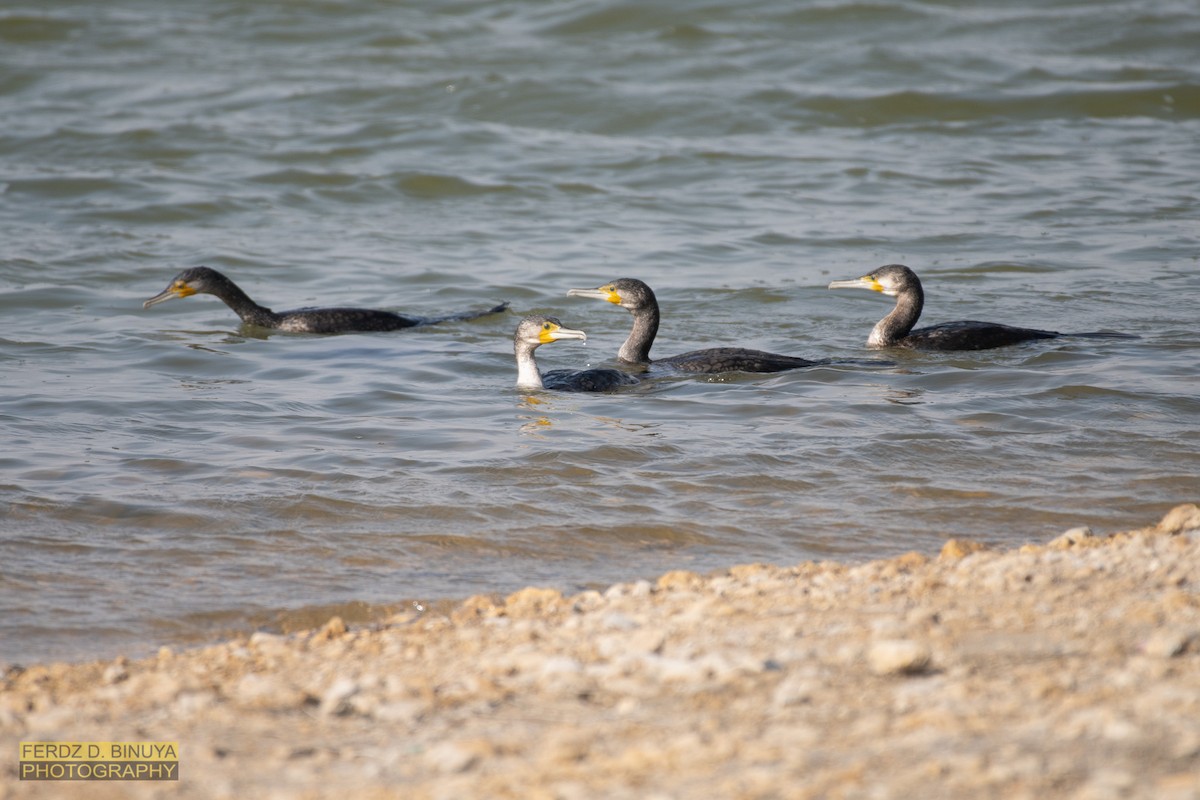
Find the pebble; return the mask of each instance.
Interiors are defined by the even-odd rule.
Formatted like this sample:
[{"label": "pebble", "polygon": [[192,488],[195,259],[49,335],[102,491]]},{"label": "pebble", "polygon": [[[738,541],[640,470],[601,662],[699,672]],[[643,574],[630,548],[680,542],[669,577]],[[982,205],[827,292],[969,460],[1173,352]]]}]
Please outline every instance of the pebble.
[{"label": "pebble", "polygon": [[475,595],[460,603],[451,613],[451,618],[457,625],[462,625],[470,621],[493,618],[499,616],[502,612],[501,607],[496,604],[491,597],[484,595]]},{"label": "pebble", "polygon": [[250,636],[249,643],[252,646],[261,648],[265,647],[269,648],[286,643],[288,637],[263,631],[257,631]]},{"label": "pebble", "polygon": [[393,701],[376,704],[371,710],[371,717],[382,722],[400,723],[407,725],[415,724],[427,710],[426,704],[418,701]]},{"label": "pebble", "polygon": [[102,681],[106,684],[112,685],[125,680],[129,677],[128,666],[128,661],[123,658],[118,658],[106,668],[102,676]]},{"label": "pebble", "polygon": [[576,595],[572,598],[573,606],[573,610],[578,613],[584,613],[602,607],[604,598],[598,591],[592,590],[586,590]]},{"label": "pebble", "polygon": [[349,678],[337,678],[322,695],[319,704],[319,710],[322,715],[343,715],[349,713],[353,710],[349,703],[350,699],[359,692],[361,687],[357,681]]},{"label": "pebble", "polygon": [[780,709],[810,703],[822,691],[822,683],[810,674],[790,674],[780,682],[773,693],[771,703],[773,708]]},{"label": "pebble", "polygon": [[276,676],[254,673],[250,673],[245,675],[233,685],[230,695],[231,699],[244,707],[261,709],[297,707],[304,701],[304,694],[296,688],[287,685]]},{"label": "pebble", "polygon": [[1066,531],[1048,543],[1047,547],[1054,549],[1067,549],[1079,546],[1085,543],[1090,543],[1096,539],[1090,527],[1083,526],[1070,529]]},{"label": "pebble", "polygon": [[345,635],[348,631],[346,624],[340,616],[334,616],[329,619],[324,626],[319,629],[314,636],[314,639],[328,641],[338,639]]},{"label": "pebble", "polygon": [[1177,505],[1169,512],[1164,517],[1154,528],[1159,533],[1175,535],[1189,531],[1200,531],[1200,506],[1194,503]]},{"label": "pebble", "polygon": [[970,555],[987,549],[986,545],[976,541],[957,539],[948,539],[940,550],[939,559],[943,561],[955,561],[960,560]]},{"label": "pebble", "polygon": [[171,705],[171,715],[176,718],[186,718],[203,713],[218,705],[219,699],[213,690],[181,691]]},{"label": "pebble", "polygon": [[675,570],[663,574],[657,581],[656,585],[659,590],[694,590],[703,584],[703,579],[696,573],[685,570]]},{"label": "pebble", "polygon": [[435,744],[425,752],[424,759],[432,768],[439,772],[448,774],[463,773],[475,767],[486,753],[488,747],[470,743],[447,741]]},{"label": "pebble", "polygon": [[619,611],[610,611],[601,616],[599,622],[602,627],[614,630],[630,631],[638,627],[642,624],[629,615]]},{"label": "pebble", "polygon": [[654,675],[656,679],[666,682],[676,682],[693,684],[705,681],[713,675],[712,664],[698,660],[667,657],[652,655],[642,656],[640,663],[646,672]]},{"label": "pebble", "polygon": [[539,673],[543,678],[564,675],[575,675],[583,672],[583,664],[576,659],[565,656],[554,656],[542,661],[539,668]]},{"label": "pebble", "polygon": [[624,651],[630,653],[656,654],[661,652],[666,640],[666,633],[660,629],[643,627],[624,637]]},{"label": "pebble", "polygon": [[925,671],[931,664],[931,654],[927,645],[908,639],[888,639],[874,642],[868,647],[867,658],[871,671],[878,675],[918,674]]},{"label": "pebble", "polygon": [[507,615],[511,618],[531,618],[545,615],[553,612],[564,605],[564,599],[562,593],[553,589],[530,587],[516,592],[508,596],[505,601],[504,608]]},{"label": "pebble", "polygon": [[1161,658],[1171,658],[1181,655],[1195,637],[1194,633],[1177,630],[1164,629],[1155,631],[1142,643],[1141,650],[1145,655]]}]

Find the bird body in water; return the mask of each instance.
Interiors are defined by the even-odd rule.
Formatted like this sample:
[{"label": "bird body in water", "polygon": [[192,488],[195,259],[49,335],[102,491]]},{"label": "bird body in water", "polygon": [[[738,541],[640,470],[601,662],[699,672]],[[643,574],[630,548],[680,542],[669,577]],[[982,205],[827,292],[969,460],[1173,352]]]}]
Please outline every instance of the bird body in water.
[{"label": "bird body in water", "polygon": [[917,275],[907,266],[892,263],[858,279],[833,281],[828,288],[865,288],[898,298],[894,309],[875,325],[868,338],[868,346],[874,348],[899,347],[923,350],[957,351],[991,349],[1029,341],[1071,336],[1101,338],[1137,338],[1126,334],[1104,332],[1082,333],[1066,333],[969,320],[944,323],[913,330],[924,305],[923,288]]},{"label": "bird body in water", "polygon": [[633,328],[618,353],[618,359],[631,364],[664,366],[681,372],[710,374],[739,371],[762,373],[769,373],[830,363],[737,347],[723,347],[698,350],[660,359],[651,359],[649,353],[655,339],[660,321],[660,310],[655,294],[647,284],[638,279],[620,278],[593,289],[570,288],[568,295],[605,300],[630,311],[634,320]]},{"label": "bird body in water", "polygon": [[582,370],[551,370],[541,374],[534,357],[534,351],[543,344],[566,339],[586,341],[586,332],[565,328],[557,318],[540,315],[529,315],[518,324],[514,337],[514,349],[518,370],[517,388],[534,390],[543,389],[576,392],[604,392],[639,383],[639,379],[619,370],[602,368]]},{"label": "bird body in water", "polygon": [[508,304],[504,303],[482,312],[468,312],[438,317],[411,317],[384,310],[357,308],[305,308],[282,312],[276,312],[255,302],[231,280],[216,270],[203,265],[182,270],[164,291],[144,302],[144,309],[177,297],[182,298],[197,294],[210,294],[220,299],[236,313],[245,324],[295,333],[314,333],[383,332],[449,321],[464,321],[503,311]]}]

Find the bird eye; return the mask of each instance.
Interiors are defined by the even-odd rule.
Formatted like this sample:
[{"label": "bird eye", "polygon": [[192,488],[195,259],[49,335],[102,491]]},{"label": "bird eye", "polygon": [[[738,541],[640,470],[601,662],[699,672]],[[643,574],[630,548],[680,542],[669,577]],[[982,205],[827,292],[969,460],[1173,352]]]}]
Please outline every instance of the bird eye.
[{"label": "bird eye", "polygon": [[543,328],[545,330],[550,330],[552,326],[551,325],[550,323],[544,323]]}]

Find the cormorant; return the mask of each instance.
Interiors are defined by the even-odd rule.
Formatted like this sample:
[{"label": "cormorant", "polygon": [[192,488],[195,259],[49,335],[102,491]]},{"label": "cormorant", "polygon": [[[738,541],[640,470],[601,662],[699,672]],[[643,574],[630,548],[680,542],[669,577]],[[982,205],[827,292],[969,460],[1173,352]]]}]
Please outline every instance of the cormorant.
[{"label": "cormorant", "polygon": [[1072,336],[1100,338],[1137,338],[1127,334],[1105,332],[1071,333],[1017,327],[996,323],[973,321],[955,321],[913,330],[923,308],[924,296],[920,280],[909,267],[892,263],[858,279],[833,281],[828,288],[866,288],[897,298],[895,307],[871,331],[867,343],[871,348],[898,347],[926,350],[957,351],[990,349],[1027,341]]},{"label": "cormorant", "polygon": [[613,369],[601,368],[576,371],[563,369],[540,373],[534,357],[534,352],[540,345],[563,339],[577,339],[586,342],[586,335],[583,331],[564,328],[558,318],[540,315],[529,315],[518,324],[514,337],[514,349],[518,370],[517,388],[533,390],[542,389],[576,392],[598,392],[611,391],[621,386],[637,384],[639,379],[627,373]]},{"label": "cormorant", "polygon": [[333,333],[390,331],[449,321],[464,321],[503,311],[509,306],[506,302],[482,312],[468,312],[438,317],[410,317],[383,310],[355,308],[305,308],[277,313],[256,303],[231,280],[216,270],[203,265],[182,270],[164,291],[144,302],[144,309],[179,296],[181,298],[196,294],[210,294],[216,296],[232,309],[245,324],[289,332],[329,334]]},{"label": "cormorant", "polygon": [[690,373],[718,373],[738,371],[761,373],[777,372],[832,363],[826,360],[817,361],[796,357],[737,347],[723,347],[698,350],[660,359],[651,359],[649,353],[659,327],[660,317],[659,305],[652,289],[640,279],[620,278],[593,289],[572,288],[567,295],[605,300],[630,311],[634,321],[633,328],[618,353],[618,360],[634,364],[647,365],[652,364]]}]

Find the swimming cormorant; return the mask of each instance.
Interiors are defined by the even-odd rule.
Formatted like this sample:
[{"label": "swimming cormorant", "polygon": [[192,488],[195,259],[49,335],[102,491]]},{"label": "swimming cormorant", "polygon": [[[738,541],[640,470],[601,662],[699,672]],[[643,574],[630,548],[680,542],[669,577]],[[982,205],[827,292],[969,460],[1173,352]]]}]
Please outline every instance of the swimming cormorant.
[{"label": "swimming cormorant", "polygon": [[577,339],[586,342],[586,335],[583,331],[564,328],[558,318],[540,315],[529,315],[518,324],[514,337],[514,349],[518,370],[517,388],[533,390],[542,389],[577,392],[598,392],[611,391],[621,386],[637,384],[640,379],[619,370],[603,368],[580,370],[551,370],[543,374],[538,368],[533,353],[541,345],[563,339]]},{"label": "swimming cormorant", "polygon": [[1105,332],[1071,333],[1017,327],[996,323],[973,321],[955,321],[913,330],[923,308],[924,296],[920,280],[909,267],[892,263],[858,279],[833,281],[828,288],[866,288],[897,298],[895,307],[871,331],[867,343],[871,348],[898,347],[926,350],[956,351],[989,349],[1028,341],[1068,336],[1102,338],[1137,338],[1127,334]]},{"label": "swimming cormorant", "polygon": [[503,303],[483,312],[469,312],[437,317],[410,317],[383,310],[355,308],[305,308],[277,313],[256,303],[231,280],[216,270],[203,265],[182,270],[164,291],[144,302],[144,309],[176,297],[184,298],[194,294],[210,294],[216,296],[232,309],[245,324],[288,332],[328,334],[333,333],[390,331],[449,321],[465,321],[505,310],[509,304]]},{"label": "swimming cormorant", "polygon": [[570,288],[568,295],[605,300],[630,311],[634,321],[633,328],[618,353],[618,360],[634,364],[663,366],[684,372],[709,374],[738,371],[761,373],[770,373],[831,363],[737,347],[723,347],[698,350],[660,359],[651,359],[649,353],[659,327],[660,317],[659,305],[652,289],[640,279],[620,278],[593,289]]}]

